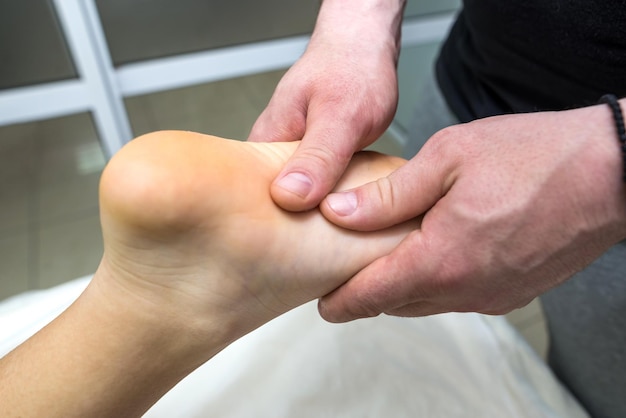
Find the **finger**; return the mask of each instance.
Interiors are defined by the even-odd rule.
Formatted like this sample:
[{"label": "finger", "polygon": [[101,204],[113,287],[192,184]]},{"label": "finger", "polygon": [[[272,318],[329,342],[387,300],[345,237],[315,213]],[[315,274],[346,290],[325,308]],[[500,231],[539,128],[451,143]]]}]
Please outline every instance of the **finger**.
[{"label": "finger", "polygon": [[[319,300],[318,309],[320,314],[326,321],[338,323],[350,321],[355,319],[376,316],[382,313],[397,314],[404,316],[420,316],[429,315],[440,311],[432,301],[432,295],[437,291],[433,287],[433,283],[419,278],[432,276],[430,271],[432,264],[428,262],[428,256],[424,254],[426,249],[421,231],[415,231],[400,244],[392,253],[376,260],[358,273],[343,285]],[[418,253],[421,263],[416,262]]]},{"label": "finger", "polygon": [[321,114],[310,113],[307,119],[307,130],[297,150],[287,163],[272,185],[271,192],[273,200],[284,209],[292,211],[302,211],[314,208],[333,188],[345,170],[353,154],[358,150],[361,132],[348,121],[342,120],[326,110]]},{"label": "finger", "polygon": [[295,95],[288,95],[280,100],[273,98],[255,122],[248,137],[248,141],[253,142],[287,142],[301,140],[304,134],[306,123],[306,110],[295,97]]},{"label": "finger", "polygon": [[320,209],[326,218],[337,225],[350,229],[365,231],[377,230],[391,226],[413,218],[425,212],[435,204],[449,189],[454,182],[455,172],[455,166],[454,159],[439,155],[436,151],[424,149],[410,161],[392,173],[388,176],[354,189],[328,195],[320,205]]}]

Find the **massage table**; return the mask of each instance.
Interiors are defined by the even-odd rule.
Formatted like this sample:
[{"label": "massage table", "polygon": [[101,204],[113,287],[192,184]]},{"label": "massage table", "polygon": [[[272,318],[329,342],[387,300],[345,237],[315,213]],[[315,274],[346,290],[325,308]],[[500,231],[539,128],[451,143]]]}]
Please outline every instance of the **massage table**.
[{"label": "massage table", "polygon": [[[153,418],[192,417],[429,417],[560,417],[575,418],[588,416],[574,398],[557,380],[543,361],[503,317],[453,313],[421,318],[398,318],[384,315],[343,324],[330,324],[319,318],[314,301],[289,312],[238,340],[184,379],[155,404],[144,416]],[[84,289],[91,278],[85,277],[45,290],[27,292],[0,302],[0,356],[4,355],[62,312]]]}]

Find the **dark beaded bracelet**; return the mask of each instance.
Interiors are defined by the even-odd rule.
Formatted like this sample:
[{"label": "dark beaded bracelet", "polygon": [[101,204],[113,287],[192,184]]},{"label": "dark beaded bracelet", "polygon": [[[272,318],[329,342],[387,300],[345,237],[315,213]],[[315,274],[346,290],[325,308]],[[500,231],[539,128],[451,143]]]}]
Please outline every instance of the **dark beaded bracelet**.
[{"label": "dark beaded bracelet", "polygon": [[621,107],[617,97],[612,94],[606,94],[600,98],[599,103],[604,103],[608,105],[611,109],[615,120],[618,138],[621,146],[621,150],[623,163],[623,179],[626,183],[626,129],[625,125],[624,118]]}]

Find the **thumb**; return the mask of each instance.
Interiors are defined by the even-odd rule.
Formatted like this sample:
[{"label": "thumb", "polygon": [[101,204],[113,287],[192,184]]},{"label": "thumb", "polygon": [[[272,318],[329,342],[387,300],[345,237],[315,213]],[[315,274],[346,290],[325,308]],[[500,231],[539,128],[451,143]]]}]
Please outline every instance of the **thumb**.
[{"label": "thumb", "polygon": [[250,132],[247,140],[251,142],[287,142],[300,140],[304,134],[306,122],[306,112],[298,101],[294,99],[288,99],[283,101],[277,100],[272,100],[257,119],[254,124]]},{"label": "thumb", "polygon": [[325,217],[334,224],[345,228],[362,231],[371,231],[389,227],[421,215],[434,205],[446,192],[449,187],[453,182],[452,175],[453,171],[449,166],[440,164],[440,158],[426,157],[420,154],[388,176],[350,190],[329,194],[320,205],[320,209]]},{"label": "thumb", "polygon": [[302,211],[311,209],[317,206],[320,202],[333,188],[346,169],[353,155],[357,151],[359,135],[343,123],[332,123],[332,119],[315,118],[312,114],[307,121],[307,130],[301,142],[296,151],[287,162],[273,183],[271,189],[271,194],[274,201],[284,209],[292,211]]}]

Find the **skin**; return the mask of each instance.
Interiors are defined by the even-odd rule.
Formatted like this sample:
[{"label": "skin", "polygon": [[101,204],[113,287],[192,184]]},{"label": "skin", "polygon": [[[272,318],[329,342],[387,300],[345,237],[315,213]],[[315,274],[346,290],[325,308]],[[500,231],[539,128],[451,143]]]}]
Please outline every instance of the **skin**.
[{"label": "skin", "polygon": [[411,161],[387,177],[345,193],[330,194],[322,203],[321,210],[329,220],[344,227],[364,231],[386,227],[423,213],[422,229],[414,232],[390,254],[375,261],[334,292],[322,299],[319,306],[322,316],[330,321],[339,322],[385,313],[404,316],[419,316],[450,311],[473,311],[491,314],[502,314],[525,305],[538,295],[558,285],[586,266],[613,245],[626,237],[626,199],[622,156],[611,111],[605,104],[576,110],[495,117],[449,128],[437,133]]},{"label": "skin", "polygon": [[272,183],[271,194],[277,204],[286,210],[301,211],[316,207],[334,186],[343,173],[353,154],[369,145],[381,136],[391,123],[397,106],[398,94],[396,67],[399,53],[401,19],[406,0],[323,0],[313,34],[305,52],[280,81],[270,102],[253,127],[248,140],[255,142],[274,142],[301,141],[299,146]]},{"label": "skin", "polygon": [[[234,141],[188,132],[158,132],[135,139],[111,159],[102,176],[100,187],[100,207],[105,251],[100,265],[85,292],[67,310],[45,328],[0,360],[0,402],[4,416],[89,417],[140,416],[177,382],[235,340],[286,311],[328,293],[378,257],[388,253],[419,225],[415,220],[380,231],[364,233],[345,230],[332,225],[316,210],[295,214],[283,210],[274,204],[269,193],[271,182],[298,146],[297,142],[262,144]],[[372,153],[357,154],[338,184],[340,191],[384,176],[404,164],[403,160]]]},{"label": "skin", "polygon": [[396,62],[399,51],[399,31],[404,2],[395,0],[324,0],[316,27],[306,52],[280,82],[268,106],[254,126],[250,141],[288,141],[302,139],[301,145],[274,180],[271,191],[274,201],[282,208],[296,212],[321,205],[324,216],[337,225],[359,231],[370,231],[392,225],[417,216],[424,216],[424,226],[388,256],[375,261],[339,289],[321,300],[320,315],[336,323],[384,313],[396,315],[419,316],[451,311],[473,311],[500,315],[522,306],[540,294],[570,278],[615,243],[624,239],[624,197],[620,151],[616,139],[615,124],[606,105],[571,111],[498,117],[450,128],[435,135],[415,158],[392,175],[347,194],[327,196],[353,154],[376,139],[389,125],[397,104]]}]

